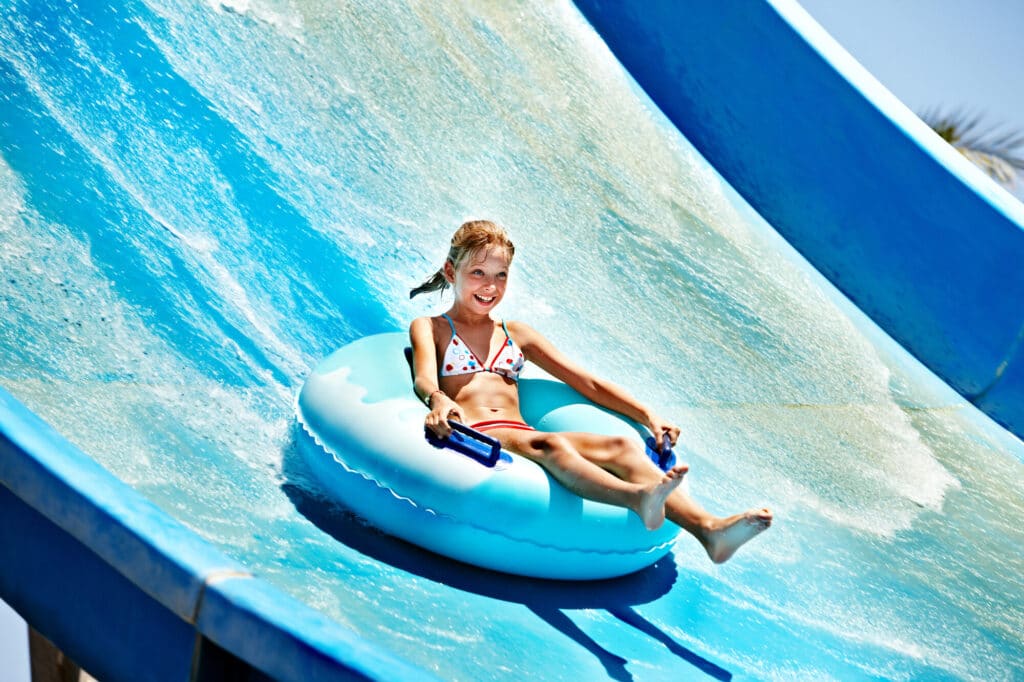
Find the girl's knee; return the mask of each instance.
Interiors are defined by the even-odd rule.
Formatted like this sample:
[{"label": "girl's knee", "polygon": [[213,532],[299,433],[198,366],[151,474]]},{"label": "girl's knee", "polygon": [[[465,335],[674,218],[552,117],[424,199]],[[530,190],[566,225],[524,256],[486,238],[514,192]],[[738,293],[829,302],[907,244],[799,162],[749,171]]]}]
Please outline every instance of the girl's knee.
[{"label": "girl's knee", "polygon": [[634,439],[623,436],[611,436],[609,442],[609,449],[619,458],[628,458],[640,454],[638,442]]},{"label": "girl's knee", "polygon": [[569,439],[557,433],[547,433],[540,437],[534,444],[540,459],[548,459],[558,462],[570,457],[578,456]]},{"label": "girl's knee", "polygon": [[616,445],[614,460],[616,467],[621,471],[623,476],[630,480],[645,480],[652,477],[660,477],[660,471],[649,459],[642,444],[635,439],[623,438]]},{"label": "girl's knee", "polygon": [[624,466],[636,465],[636,463],[646,458],[641,445],[636,439],[623,436],[615,436],[610,438],[609,444],[608,448],[612,458],[617,464]]},{"label": "girl's knee", "polygon": [[624,436],[605,436],[594,442],[594,449],[582,454],[593,462],[611,471],[621,478],[631,480],[643,477],[646,472],[646,467],[650,464],[639,441],[635,438]]}]

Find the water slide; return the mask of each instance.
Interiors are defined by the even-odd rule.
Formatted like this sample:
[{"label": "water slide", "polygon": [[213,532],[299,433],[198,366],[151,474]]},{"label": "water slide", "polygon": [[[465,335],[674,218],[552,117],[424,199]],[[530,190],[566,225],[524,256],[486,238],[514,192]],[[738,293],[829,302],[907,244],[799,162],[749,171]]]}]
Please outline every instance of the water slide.
[{"label": "water slide", "polygon": [[[1024,446],[1019,439],[1020,274],[1009,266],[1019,242],[1020,205],[926,137],[916,122],[791,2],[694,3],[679,17],[669,3],[645,3],[646,16],[598,2],[422,3],[297,0],[131,0],[120,3],[11,2],[0,21],[0,597],[98,679],[217,679],[233,674],[284,679],[1015,679],[1023,676]],[[312,366],[343,343],[442,309],[441,299],[407,299],[407,290],[438,266],[453,227],[470,215],[491,217],[512,229],[518,250],[504,316],[528,320],[571,355],[637,394],[682,426],[693,495],[715,513],[771,505],[779,521],[726,565],[714,566],[688,536],[652,568],[617,580],[567,583],[511,577],[456,563],[383,535],[322,493],[295,451],[294,397]],[[898,246],[915,218],[948,215],[962,228],[883,261],[882,235]],[[877,171],[888,153],[930,202],[908,202]],[[946,251],[965,269],[933,281],[892,274],[923,273]],[[785,122],[785,145],[758,137],[746,122],[753,106],[766,135]],[[762,65],[794,94],[781,99],[751,64]],[[852,204],[882,205],[887,222],[856,210]],[[857,246],[842,234],[875,235]],[[855,122],[879,137],[853,135]]]}]

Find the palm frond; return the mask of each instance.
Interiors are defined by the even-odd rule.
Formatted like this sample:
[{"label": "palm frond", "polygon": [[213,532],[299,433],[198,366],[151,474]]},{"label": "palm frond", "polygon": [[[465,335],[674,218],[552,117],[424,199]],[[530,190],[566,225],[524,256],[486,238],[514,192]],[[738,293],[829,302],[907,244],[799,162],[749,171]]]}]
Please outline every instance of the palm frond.
[{"label": "palm frond", "polygon": [[984,124],[981,115],[955,111],[946,113],[936,109],[922,113],[919,117],[942,138],[996,181],[1008,187],[1015,185],[1019,173],[1024,172],[1024,132],[992,128]]}]

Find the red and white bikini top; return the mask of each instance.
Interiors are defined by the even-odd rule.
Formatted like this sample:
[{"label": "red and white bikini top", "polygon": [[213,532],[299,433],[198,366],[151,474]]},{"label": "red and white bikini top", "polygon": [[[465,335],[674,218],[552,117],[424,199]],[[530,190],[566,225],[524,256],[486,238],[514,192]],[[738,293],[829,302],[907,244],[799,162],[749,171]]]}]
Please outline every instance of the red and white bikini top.
[{"label": "red and white bikini top", "polygon": [[469,374],[480,372],[492,372],[516,381],[525,364],[525,356],[511,338],[503,320],[502,327],[505,333],[505,340],[490,363],[481,362],[465,342],[456,332],[453,321],[447,314],[442,314],[451,327],[452,337],[446,349],[439,373],[441,377]]}]

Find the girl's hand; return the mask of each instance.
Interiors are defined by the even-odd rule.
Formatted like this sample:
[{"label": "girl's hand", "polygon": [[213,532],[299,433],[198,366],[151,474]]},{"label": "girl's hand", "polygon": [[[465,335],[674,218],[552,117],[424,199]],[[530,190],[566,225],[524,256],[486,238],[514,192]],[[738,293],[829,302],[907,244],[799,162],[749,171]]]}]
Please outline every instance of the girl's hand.
[{"label": "girl's hand", "polygon": [[442,392],[438,391],[431,396],[431,410],[425,420],[425,426],[440,438],[445,438],[450,435],[452,429],[448,422],[451,418],[464,423],[464,417],[458,404]]},{"label": "girl's hand", "polygon": [[659,447],[659,451],[662,446],[663,440],[663,434],[667,433],[673,446],[676,444],[681,430],[673,424],[664,420],[655,414],[649,419],[648,427],[653,435]]}]

